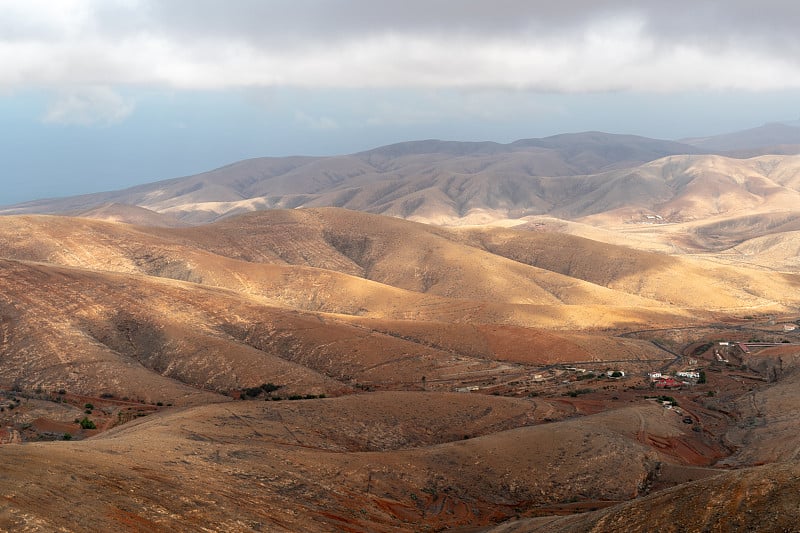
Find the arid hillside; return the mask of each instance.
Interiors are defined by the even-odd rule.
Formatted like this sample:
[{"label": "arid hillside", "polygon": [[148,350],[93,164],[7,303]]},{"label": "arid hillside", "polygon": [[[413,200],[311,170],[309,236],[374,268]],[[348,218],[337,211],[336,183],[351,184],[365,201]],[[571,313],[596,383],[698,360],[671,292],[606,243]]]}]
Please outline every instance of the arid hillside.
[{"label": "arid hillside", "polygon": [[[559,315],[578,313],[568,321],[571,328],[580,322],[580,308],[607,306],[614,315],[624,314],[624,308],[634,308],[643,318],[647,313],[683,315],[683,309],[709,310],[768,309],[796,305],[795,293],[785,290],[799,281],[796,275],[788,272],[765,277],[761,270],[720,265],[715,257],[683,257],[636,250],[559,233],[496,228],[487,230],[452,230],[339,209],[271,211],[232,218],[213,225],[181,229],[137,227],[58,217],[0,217],[0,251],[5,257],[97,270],[150,275],[229,289],[297,309],[386,318],[410,318],[448,322],[499,322],[526,326],[555,325],[540,315],[547,307]],[[614,326],[590,321],[591,327]]]},{"label": "arid hillside", "polygon": [[555,179],[572,176],[588,176],[613,169],[633,167],[668,155],[696,153],[696,149],[688,145],[639,137],[592,132],[518,141],[510,144],[421,141],[397,144],[351,155],[321,158],[306,157],[264,158],[243,161],[202,174],[139,186],[123,191],[94,194],[71,198],[31,202],[3,210],[3,214],[43,213],[48,214],[81,214],[111,203],[134,205],[172,216],[184,222],[205,223],[226,216],[262,209],[333,206],[435,223],[481,223],[550,212],[582,190],[590,191],[597,186],[585,178]]},{"label": "arid hillside", "polygon": [[[636,441],[636,432],[643,428],[658,436],[695,438],[679,420],[654,404],[560,422],[536,424],[546,416],[558,418],[558,409],[545,402],[477,395],[425,393],[377,393],[339,398],[293,402],[239,402],[182,409],[151,415],[83,442],[0,447],[7,468],[0,482],[0,491],[8,497],[0,507],[0,527],[46,529],[57,527],[95,531],[123,528],[142,531],[192,531],[200,527],[233,531],[413,531],[490,523],[511,516],[522,507],[560,505],[579,493],[599,501],[625,500],[638,495],[658,460],[664,458],[658,449]],[[67,512],[89,491],[94,495],[86,513]],[[25,477],[38,480],[22,489],[10,481]]]},{"label": "arid hillside", "polygon": [[750,358],[748,364],[769,367],[784,375],[779,376],[780,383],[761,391],[750,391],[729,404],[723,400],[717,400],[720,409],[732,404],[740,413],[739,421],[728,433],[725,440],[737,452],[717,463],[724,468],[711,477],[690,482],[637,500],[581,515],[517,520],[484,530],[494,533],[533,532],[552,532],[693,531],[794,531],[800,517],[797,506],[798,474],[798,452],[796,434],[800,421],[796,413],[798,381],[797,363],[800,351],[797,346],[767,349]]},{"label": "arid hillside", "polygon": [[[0,529],[27,531],[459,531],[711,531],[790,530],[797,519],[796,488],[800,335],[798,157],[773,155],[741,160],[712,155],[679,155],[680,145],[629,137],[584,134],[512,143],[405,143],[347,157],[252,160],[204,174],[127,191],[27,205],[0,221]],[[18,213],[53,209],[81,216]]]},{"label": "arid hillside", "polygon": [[239,162],[207,173],[150,184],[123,191],[28,203],[3,209],[2,214],[66,214],[152,225],[202,224],[251,211],[319,207],[339,207],[440,225],[521,225],[543,215],[608,227],[655,222],[660,224],[715,223],[730,218],[795,211],[800,203],[800,155],[762,155],[748,159],[696,154],[693,147],[648,139],[592,133],[516,142],[508,145],[430,141],[393,145],[354,155],[320,158],[255,159]]}]

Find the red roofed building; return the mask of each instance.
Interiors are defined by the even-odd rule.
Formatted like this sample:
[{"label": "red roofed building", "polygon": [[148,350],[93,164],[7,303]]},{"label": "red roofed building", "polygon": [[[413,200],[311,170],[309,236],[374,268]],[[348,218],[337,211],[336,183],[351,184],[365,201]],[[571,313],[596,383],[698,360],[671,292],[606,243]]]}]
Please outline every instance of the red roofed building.
[{"label": "red roofed building", "polygon": [[682,383],[670,377],[658,379],[654,382],[656,388],[661,388],[665,389],[670,388],[680,388],[682,385]]}]

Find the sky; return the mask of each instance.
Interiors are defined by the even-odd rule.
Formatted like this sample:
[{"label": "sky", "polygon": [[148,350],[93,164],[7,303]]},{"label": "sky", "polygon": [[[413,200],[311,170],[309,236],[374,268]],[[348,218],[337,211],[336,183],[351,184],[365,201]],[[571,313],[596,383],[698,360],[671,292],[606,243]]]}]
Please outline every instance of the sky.
[{"label": "sky", "polygon": [[424,139],[508,141],[571,132],[595,130],[670,139],[712,135],[800,117],[800,2],[724,0],[547,0],[405,0],[401,3],[365,0],[0,0],[0,206],[34,199],[109,190],[201,172],[249,157],[351,153],[395,142]]}]

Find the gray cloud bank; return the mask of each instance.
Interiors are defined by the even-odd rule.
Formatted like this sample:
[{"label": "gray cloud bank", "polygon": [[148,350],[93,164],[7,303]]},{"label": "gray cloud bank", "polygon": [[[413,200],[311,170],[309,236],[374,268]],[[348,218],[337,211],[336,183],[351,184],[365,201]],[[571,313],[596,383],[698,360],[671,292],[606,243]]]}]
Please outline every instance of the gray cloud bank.
[{"label": "gray cloud bank", "polygon": [[702,89],[774,90],[800,87],[800,2],[785,1],[701,0],[688,1],[572,0],[537,2],[518,0],[471,1],[413,0],[380,3],[374,0],[296,0],[292,2],[249,0],[66,0],[56,3],[45,0],[0,2],[0,87],[132,84],[204,89],[277,86],[358,88],[363,87],[500,88],[566,92],[622,90],[671,91]]}]

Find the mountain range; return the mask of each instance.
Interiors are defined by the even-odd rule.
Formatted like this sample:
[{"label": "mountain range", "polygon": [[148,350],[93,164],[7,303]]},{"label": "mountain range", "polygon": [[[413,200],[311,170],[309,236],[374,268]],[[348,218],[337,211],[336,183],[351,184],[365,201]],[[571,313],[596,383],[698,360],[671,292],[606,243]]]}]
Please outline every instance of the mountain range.
[{"label": "mountain range", "polygon": [[32,202],[2,209],[0,232],[0,530],[165,531],[594,531],[791,530],[800,519],[796,498],[800,341],[800,157],[789,148],[796,125],[786,123],[723,137],[676,142],[600,133],[568,134],[507,144],[415,141],[344,156],[265,158],[243,161],[201,174],[111,192]]}]

